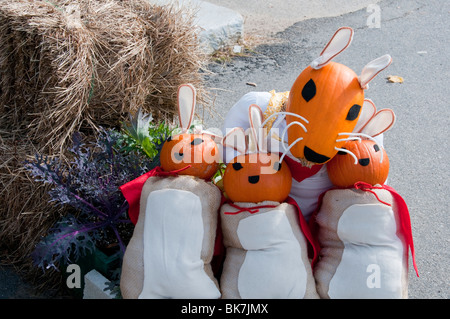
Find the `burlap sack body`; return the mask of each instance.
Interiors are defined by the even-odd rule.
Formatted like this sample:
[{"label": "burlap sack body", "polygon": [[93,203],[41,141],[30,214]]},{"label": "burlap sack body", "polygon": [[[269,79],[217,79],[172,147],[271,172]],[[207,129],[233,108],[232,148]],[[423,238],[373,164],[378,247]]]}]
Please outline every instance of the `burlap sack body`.
[{"label": "burlap sack body", "polygon": [[141,196],[139,217],[132,237],[127,247],[123,262],[120,287],[123,298],[220,298],[220,293],[217,281],[214,277],[210,264],[213,254],[221,195],[220,190],[213,184],[191,176],[180,176],[176,177],[150,177],[144,185]]},{"label": "burlap sack body", "polygon": [[220,282],[221,291],[223,299],[280,298],[318,298],[307,250],[307,243],[299,225],[298,211],[291,204],[266,201],[257,204],[251,203],[234,203],[243,208],[256,208],[257,206],[274,205],[274,208],[259,208],[257,212],[244,211],[234,214],[240,210],[227,204],[222,205],[220,212],[223,241],[226,248],[226,255]]},{"label": "burlap sack body", "polygon": [[384,189],[372,189],[381,201],[391,204],[391,206],[383,204],[371,192],[354,189],[338,189],[328,191],[325,195],[316,219],[319,226],[318,237],[321,248],[319,260],[314,269],[314,275],[317,286],[317,290],[321,298],[407,298],[408,292],[408,250],[401,232],[397,207],[390,192]]}]

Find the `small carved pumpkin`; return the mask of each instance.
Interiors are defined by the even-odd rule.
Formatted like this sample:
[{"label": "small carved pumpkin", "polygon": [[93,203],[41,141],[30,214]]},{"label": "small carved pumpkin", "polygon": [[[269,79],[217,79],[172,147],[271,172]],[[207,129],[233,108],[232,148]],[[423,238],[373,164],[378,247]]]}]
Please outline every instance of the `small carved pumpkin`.
[{"label": "small carved pumpkin", "polygon": [[192,175],[200,178],[207,179],[211,178],[218,169],[219,165],[220,154],[216,143],[211,137],[205,134],[189,134],[185,133],[170,137],[164,144],[161,151],[160,158],[161,165],[163,170],[168,171],[181,170],[189,165],[192,166],[177,173],[181,175]]},{"label": "small carved pumpkin", "polygon": [[223,183],[225,192],[228,198],[234,202],[247,202],[258,203],[264,201],[270,201],[283,202],[288,196],[291,189],[292,177],[288,166],[281,163],[278,155],[273,153],[250,153],[252,154],[239,155],[230,162],[225,169]]},{"label": "small carved pumpkin", "polygon": [[363,69],[359,76],[347,66],[330,61],[350,45],[353,35],[353,29],[346,27],[337,30],[318,58],[313,61],[298,77],[291,88],[287,104],[287,113],[286,120],[288,127],[288,138],[291,154],[307,164],[322,164],[329,161],[345,143],[338,137],[346,133],[351,133],[357,124],[364,100],[364,89],[368,88],[368,83],[380,72],[390,64],[392,60],[389,55],[385,55],[368,63]]},{"label": "small carved pumpkin", "polygon": [[[336,156],[327,163],[327,170],[329,178],[334,185],[341,187],[351,187],[358,182],[365,182],[373,185],[380,184],[384,184],[388,176],[389,170],[389,159],[383,147],[372,138],[390,129],[393,125],[395,121],[395,115],[391,109],[383,109],[377,112],[374,103],[369,100],[365,100],[365,104],[372,107],[372,112],[365,112],[364,116],[364,123],[359,123],[360,128],[359,132],[353,134],[353,139],[347,140]],[[369,107],[364,108],[368,111]]]},{"label": "small carved pumpkin", "polygon": [[196,90],[191,84],[184,84],[179,87],[178,92],[178,110],[181,129],[183,133],[170,137],[164,144],[160,153],[160,160],[161,166],[164,171],[177,171],[181,175],[190,175],[205,179],[210,179],[219,168],[220,153],[213,134],[204,132],[200,132],[200,134],[193,134],[187,133],[191,125],[194,113],[196,97]]},{"label": "small carved pumpkin", "polygon": [[345,143],[343,148],[354,154],[358,158],[356,162],[349,153],[341,151],[327,164],[328,176],[333,184],[340,187],[351,187],[357,182],[361,181],[373,185],[380,184],[384,184],[388,176],[389,168],[389,160],[384,148],[380,147],[376,142],[368,139],[363,139],[359,140],[352,140]]},{"label": "small carved pumpkin", "polygon": [[265,140],[262,135],[264,131],[261,125],[263,114],[259,106],[254,104],[249,106],[250,133],[248,137],[249,143],[249,148],[247,145],[245,131],[241,128],[236,128],[228,133],[223,140],[223,145],[233,147],[241,153],[228,163],[224,173],[223,184],[226,196],[233,202],[247,202],[258,203],[264,201],[270,201],[283,202],[288,196],[291,190],[292,176],[288,166],[282,164],[279,155],[274,153],[267,153],[264,143]]}]

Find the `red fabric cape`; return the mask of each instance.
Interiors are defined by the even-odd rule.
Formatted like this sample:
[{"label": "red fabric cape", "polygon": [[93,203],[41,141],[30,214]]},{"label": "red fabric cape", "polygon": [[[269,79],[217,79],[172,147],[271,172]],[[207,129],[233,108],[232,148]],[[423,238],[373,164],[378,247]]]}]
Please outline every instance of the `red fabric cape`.
[{"label": "red fabric cape", "polygon": [[300,163],[285,155],[284,160],[287,164],[290,169],[293,179],[299,182],[314,175],[321,169],[323,165],[314,165],[310,168],[304,166]]},{"label": "red fabric cape", "polygon": [[[412,230],[409,211],[406,203],[402,197],[392,187],[387,185],[377,186],[373,186],[367,183],[363,182],[357,182],[354,186],[346,188],[333,188],[329,190],[338,189],[350,189],[354,188],[373,193],[382,204],[386,204],[378,198],[376,194],[370,190],[375,189],[385,189],[391,193],[396,203],[398,208],[398,212],[400,223],[400,231],[403,235],[407,245],[407,248],[411,250],[411,253],[413,264],[414,269],[416,273],[417,277],[419,277],[419,275],[415,257],[415,252],[413,240]],[[317,239],[319,227],[316,221],[316,216],[320,210],[323,198],[327,191],[326,191],[319,196],[318,205],[309,222],[309,226],[311,230],[312,235],[317,242]]]},{"label": "red fabric cape", "polygon": [[299,218],[300,225],[301,229],[309,244],[308,249],[308,254],[311,259],[312,259],[311,263],[312,267],[314,266],[317,261],[319,256],[320,248],[319,244],[315,237],[313,235],[310,229],[308,224],[303,215],[300,208],[297,203],[293,198],[290,197],[289,196],[285,202],[292,205],[297,209]]}]

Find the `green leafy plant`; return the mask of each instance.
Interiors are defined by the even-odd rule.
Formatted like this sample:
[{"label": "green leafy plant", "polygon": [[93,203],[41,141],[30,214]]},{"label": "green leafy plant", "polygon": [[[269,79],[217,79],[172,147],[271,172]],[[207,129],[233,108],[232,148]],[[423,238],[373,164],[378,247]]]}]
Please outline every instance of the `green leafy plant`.
[{"label": "green leafy plant", "polygon": [[162,122],[158,124],[153,124],[151,114],[144,114],[140,108],[134,116],[130,115],[130,119],[128,123],[122,123],[122,129],[123,137],[122,141],[124,145],[122,149],[126,152],[129,152],[135,150],[142,152],[152,159],[154,166],[159,165],[159,153],[165,140],[171,135],[173,128]]}]

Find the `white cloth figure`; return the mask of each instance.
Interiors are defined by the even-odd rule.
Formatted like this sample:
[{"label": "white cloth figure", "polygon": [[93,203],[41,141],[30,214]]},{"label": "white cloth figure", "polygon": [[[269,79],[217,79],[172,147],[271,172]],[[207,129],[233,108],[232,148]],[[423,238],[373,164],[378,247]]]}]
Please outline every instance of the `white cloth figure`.
[{"label": "white cloth figure", "polygon": [[[290,197],[296,201],[301,210],[307,222],[316,208],[319,195],[333,186],[328,177],[325,163],[317,173],[299,182],[297,182],[293,177]],[[250,104],[255,104],[259,106],[264,113],[267,110],[272,94],[271,92],[249,92],[240,98],[229,111],[225,119],[222,130],[224,135],[230,130],[236,127],[240,127],[245,130],[250,127],[249,122],[248,111]],[[283,152],[284,150],[280,145],[279,139],[273,138],[272,134],[267,138],[271,138],[268,144],[268,150],[272,152]],[[231,147],[225,147],[223,151],[223,161],[226,163],[233,159],[239,153]],[[284,119],[280,122],[275,121],[273,129],[280,138],[286,126],[286,120]],[[375,138],[380,145],[383,145],[383,135],[381,134]],[[294,161],[299,162],[288,152],[286,156]],[[288,141],[287,132],[285,133],[284,140]]]}]

